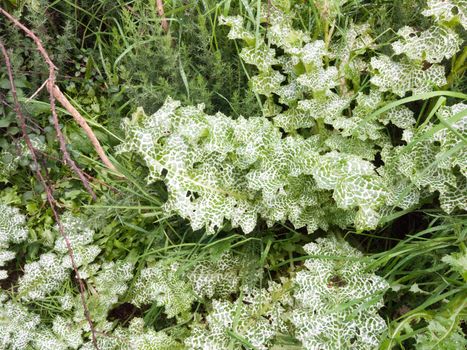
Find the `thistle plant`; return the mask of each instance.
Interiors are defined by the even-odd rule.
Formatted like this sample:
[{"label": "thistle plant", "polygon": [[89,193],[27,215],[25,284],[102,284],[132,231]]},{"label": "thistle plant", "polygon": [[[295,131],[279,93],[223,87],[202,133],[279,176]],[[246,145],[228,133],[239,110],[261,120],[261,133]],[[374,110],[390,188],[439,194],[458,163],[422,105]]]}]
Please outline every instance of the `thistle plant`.
[{"label": "thistle plant", "polygon": [[[267,287],[254,283],[246,283],[248,270],[241,258],[229,252],[221,255],[217,260],[203,262],[187,271],[181,270],[179,264],[163,259],[141,271],[130,293],[130,301],[137,306],[154,303],[163,308],[168,318],[175,318],[178,323],[189,323],[182,338],[163,331],[158,332],[146,327],[141,319],[132,320],[128,329],[117,326],[108,319],[109,311],[128,290],[128,282],[133,278],[133,263],[122,261],[99,264],[94,256],[92,260],[83,259],[79,267],[92,266],[85,278],[89,292],[86,299],[96,331],[113,334],[98,338],[98,346],[103,349],[142,349],[150,345],[156,349],[229,349],[232,344],[250,344],[258,349],[269,349],[282,334],[295,338],[308,350],[329,343],[343,348],[350,344],[366,349],[377,344],[379,335],[385,328],[385,323],[376,313],[381,306],[381,294],[388,286],[383,279],[366,270],[367,266],[361,253],[333,237],[310,243],[304,247],[310,258],[305,261],[305,268],[289,278],[283,276],[277,281],[269,281]],[[80,295],[60,294],[60,306],[66,314],[56,316],[50,324],[43,323],[40,317],[2,293],[3,302],[0,311],[0,329],[4,328],[2,343],[17,349],[26,349],[28,345],[40,349],[54,348],[61,349],[93,348],[86,336],[90,331],[84,312]],[[70,277],[70,269],[59,253],[64,240],[57,238],[54,248],[58,253],[43,253],[37,261],[25,265],[25,274],[19,280],[18,296],[24,301],[44,301],[63,286]],[[73,246],[87,247],[93,232],[76,217],[65,215],[63,220]],[[209,307],[205,322],[200,322],[200,315],[191,315],[192,305],[197,301],[202,301]],[[18,324],[9,320],[10,311],[14,313]]]},{"label": "thistle plant", "polygon": [[[428,0],[419,19],[388,29],[377,16],[365,11],[381,2],[365,3],[363,11],[359,1],[335,0],[299,1],[287,0],[220,2],[199,1],[197,21],[185,29],[199,28],[207,42],[193,61],[182,60],[198,47],[189,47],[186,54],[172,52],[172,46],[184,47],[180,13],[196,9],[166,1],[165,8],[175,19],[169,32],[155,38],[153,18],[146,22],[143,17],[155,11],[143,1],[135,0],[130,7],[103,1],[89,7],[104,13],[94,34],[92,17],[84,30],[82,52],[99,34],[99,59],[88,57],[73,83],[83,76],[92,81],[84,98],[74,84],[67,91],[77,97],[73,104],[93,113],[93,125],[111,149],[120,138],[104,115],[126,114],[132,102],[140,101],[151,114],[138,107],[131,119],[123,118],[123,136],[115,163],[126,178],[115,178],[113,173],[94,168],[89,179],[98,199],[92,203],[76,193],[75,180],[53,163],[55,154],[38,158],[54,195],[66,238],[62,236],[49,210],[43,210],[44,199],[33,177],[12,177],[21,171],[28,172],[31,155],[23,141],[13,140],[18,131],[8,120],[0,125],[10,133],[0,140],[1,199],[0,212],[0,349],[80,349],[127,350],[303,349],[307,350],[421,348],[457,349],[465,347],[461,324],[465,319],[465,282],[467,278],[464,215],[458,213],[467,210],[467,108],[463,94],[451,91],[464,69],[467,2],[463,0]],[[81,166],[91,169],[94,164],[73,124],[63,119],[63,129]],[[414,212],[432,221],[416,223],[418,231],[399,227],[391,218]],[[216,77],[225,71],[230,93],[222,96],[217,88],[225,82],[208,83],[206,67],[217,67]],[[76,19],[82,8],[57,2],[39,6],[37,1],[30,3],[53,13],[73,8]],[[171,62],[159,72],[140,71],[139,67],[147,67],[148,56]],[[238,69],[222,63],[237,47],[239,64],[244,70],[234,82]],[[150,42],[163,43],[163,53],[152,56],[140,48]],[[49,136],[40,115],[27,129]],[[47,151],[44,135],[30,135],[35,150]],[[212,54],[217,60],[198,71],[194,63]],[[225,33],[231,45],[226,55],[220,48],[220,33]],[[366,252],[385,250],[375,256],[361,252],[342,239],[344,235]],[[178,100],[168,97],[160,107],[161,91],[173,91]],[[36,95],[24,88],[31,99],[19,99],[25,107]],[[98,211],[91,230],[87,217]],[[147,188],[137,177],[146,173]],[[214,111],[233,110],[235,117]],[[76,285],[75,266],[83,284]],[[72,267],[69,244],[76,262]],[[119,54],[112,58],[112,44]],[[236,106],[251,106],[238,112]],[[147,30],[147,41],[139,36]],[[79,208],[83,216],[71,214]],[[184,104],[206,100],[194,106]]]},{"label": "thistle plant", "polygon": [[[69,260],[68,250],[64,238],[56,231],[57,238],[53,248],[54,252],[48,252],[41,254],[38,260],[24,265],[24,275],[19,278],[16,297],[23,302],[37,301],[42,302],[49,300],[54,293],[59,295],[60,307],[64,312],[66,316],[57,315],[49,326],[43,323],[38,315],[31,313],[18,302],[10,299],[6,294],[1,294],[2,300],[2,306],[0,310],[0,327],[13,327],[4,329],[1,333],[6,335],[2,342],[14,349],[25,349],[32,344],[35,349],[78,349],[82,344],[87,343],[85,334],[90,332],[90,327],[84,313],[81,295],[73,295],[69,293],[61,294],[60,290],[70,283],[72,267]],[[91,314],[95,329],[104,332],[113,331],[114,325],[106,319],[109,312],[128,288],[127,282],[133,278],[133,264],[125,261],[110,262],[101,264],[96,260],[100,250],[97,245],[93,245],[94,231],[88,228],[82,218],[66,213],[61,217],[64,230],[75,254],[75,260],[88,287],[89,292],[85,299]],[[8,217],[9,221],[3,224],[4,236],[23,232],[22,224],[24,219],[16,209],[5,206],[5,213],[14,214]],[[11,312],[15,313],[18,324],[8,322]],[[12,218],[16,220],[15,226],[7,226],[12,224]],[[14,227],[18,232],[13,232]],[[117,348],[117,344],[112,349]]]},{"label": "thistle plant", "polygon": [[[94,349],[92,342],[86,340],[82,327],[72,319],[57,316],[50,326],[41,321],[40,316],[29,311],[23,306],[10,300],[6,301],[3,294],[2,304],[0,304],[0,346],[5,349],[23,350],[32,348],[42,350],[55,349],[59,350],[74,349]],[[152,329],[145,327],[142,319],[136,318],[131,321],[129,327],[117,327],[112,334],[98,337],[98,347],[105,350],[130,349],[143,350],[149,348],[159,350],[185,349],[181,343],[174,339],[164,332],[157,332]]]},{"label": "thistle plant", "polygon": [[[90,291],[87,296],[86,303],[90,311],[94,326],[97,329],[103,331],[111,331],[114,327],[113,323],[108,321],[108,316],[113,307],[118,304],[120,298],[125,295],[128,288],[128,283],[133,277],[133,264],[128,262],[117,260],[119,261],[106,263],[101,265],[95,264],[96,268],[92,276],[87,276],[86,282],[90,287]],[[88,322],[85,317],[82,301],[80,295],[75,296],[61,301],[63,305],[73,311],[73,322],[80,325],[86,332],[90,331]]]},{"label": "thistle plant", "polygon": [[[164,208],[189,219],[194,230],[206,227],[208,233],[213,233],[224,224],[224,219],[229,219],[234,227],[240,226],[247,234],[254,229],[259,214],[270,224],[288,219],[298,228],[305,226],[312,232],[320,227],[326,229],[332,224],[344,227],[351,223],[359,210],[363,228],[371,226],[374,222],[366,222],[364,212],[372,212],[381,205],[386,194],[381,181],[374,171],[374,167],[371,163],[353,155],[330,152],[322,156],[318,153],[317,138],[305,139],[299,135],[284,138],[271,122],[263,118],[238,119],[233,120],[219,113],[213,116],[205,115],[201,107],[178,107],[178,103],[169,98],[163,108],[152,116],[145,116],[141,110],[135,114],[133,120],[126,122],[127,141],[120,146],[120,152],[139,152],[150,168],[149,182],[165,178],[169,192],[169,198]],[[327,179],[332,171],[333,178]]]},{"label": "thistle plant", "polygon": [[46,253],[41,255],[39,260],[29,263],[24,266],[24,274],[19,281],[18,293],[26,300],[43,299],[50,293],[60,288],[68,276],[70,271],[60,263],[62,258],[53,253]]},{"label": "thistle plant", "polygon": [[379,345],[379,337],[386,328],[385,321],[378,315],[378,311],[383,305],[382,295],[389,286],[385,280],[367,270],[367,265],[362,254],[347,243],[332,236],[330,238],[318,239],[316,243],[308,243],[303,249],[312,257],[304,262],[306,269],[298,272],[294,280],[297,287],[293,295],[299,305],[292,312],[291,320],[296,328],[296,335],[306,349],[373,349]]},{"label": "thistle plant", "polygon": [[218,298],[226,298],[230,295],[238,291],[242,276],[242,269],[244,265],[239,257],[233,256],[231,252],[226,252],[216,261],[203,261],[196,265],[192,271],[190,272],[188,277],[192,285],[193,291],[199,299],[206,298],[211,299],[215,297]]},{"label": "thistle plant", "polygon": [[467,26],[467,4],[465,0],[427,0],[427,8],[421,13],[426,16],[433,16],[438,21],[460,23],[466,30]]},{"label": "thistle plant", "polygon": [[[28,233],[25,224],[26,219],[24,215],[21,214],[17,208],[3,204],[0,204],[0,268],[4,266],[6,262],[15,258],[15,252],[8,249],[10,244],[19,243],[26,240]],[[7,279],[7,271],[0,269],[0,279]]]},{"label": "thistle plant", "polygon": [[259,289],[255,288],[244,290],[243,296],[234,302],[226,300],[213,300],[212,309],[206,319],[206,325],[194,325],[191,336],[184,341],[189,349],[200,350],[217,349],[221,350],[230,348],[232,343],[241,344],[232,340],[236,337],[245,341],[249,345],[261,350],[270,348],[273,338],[280,332],[287,332],[287,328],[285,316],[286,307],[290,307],[292,302],[290,292],[287,288],[287,283],[281,284],[272,282],[267,289]]},{"label": "thistle plant", "polygon": [[[24,266],[24,275],[20,278],[18,291],[23,298],[29,300],[38,299],[42,299],[52,292],[60,288],[69,275],[73,267],[70,258],[67,246],[64,238],[56,231],[57,237],[54,248],[55,252],[49,252],[41,255],[39,261],[30,262]],[[82,272],[83,277],[87,277],[92,269],[98,267],[91,264],[99,253],[100,249],[96,245],[92,245],[94,232],[86,227],[81,219],[73,216],[68,213],[63,216],[62,224],[64,231],[72,248],[75,259],[76,265]]]},{"label": "thistle plant", "polygon": [[[384,128],[390,123],[402,130],[407,143],[410,135],[424,134],[429,126],[416,128],[412,110],[402,106],[392,108],[371,120],[367,117],[389,102],[408,93],[424,93],[446,84],[444,67],[438,63],[454,55],[460,49],[461,39],[441,18],[432,28],[420,33],[409,27],[402,28],[398,33],[400,39],[391,44],[397,59],[372,51],[377,47],[368,25],[355,25],[333,45],[322,40],[312,40],[309,34],[293,26],[293,10],[287,2],[272,1],[272,6],[261,10],[261,20],[269,25],[264,37],[259,37],[248,31],[241,17],[220,18],[220,23],[230,26],[229,39],[242,39],[245,45],[240,54],[245,63],[256,66],[258,74],[250,78],[251,88],[256,94],[264,96],[264,118],[258,117],[231,119],[220,113],[207,116],[202,107],[181,107],[180,103],[169,98],[159,111],[149,117],[140,108],[130,120],[125,120],[123,126],[126,136],[118,151],[138,153],[149,168],[148,182],[164,181],[167,186],[169,198],[164,207],[168,213],[175,213],[190,220],[193,230],[205,228],[210,234],[221,228],[227,220],[249,234],[255,227],[260,217],[270,225],[288,220],[297,228],[306,227],[310,232],[335,226],[343,228],[353,225],[359,231],[377,228],[383,213],[394,207],[405,208],[417,204],[425,190],[440,192],[440,199],[458,197],[452,190],[464,182],[466,175],[456,176],[456,170],[444,169],[447,185],[438,185],[437,173],[426,171],[422,182],[414,173],[401,180],[397,174],[398,165],[389,161],[391,157],[399,159],[399,153],[417,149],[411,145],[394,147]],[[451,146],[454,141],[442,140],[455,137],[445,130],[437,135],[437,142]],[[433,159],[442,157],[436,148],[418,169],[425,171]],[[358,88],[364,75],[370,73],[370,85],[368,92]],[[389,164],[377,168],[373,162],[378,152]],[[452,156],[462,163],[466,155],[457,153]],[[449,212],[458,204],[442,205]],[[455,105],[454,110],[464,109],[464,105]],[[372,57],[363,59],[364,53]]]},{"label": "thistle plant", "polygon": [[[81,268],[83,277],[87,277],[88,273],[86,269],[93,268],[91,264],[102,250],[96,245],[92,245],[93,241],[94,231],[87,227],[81,218],[72,216],[70,213],[66,213],[62,219],[62,225],[68,241],[72,248],[76,265],[77,268]],[[68,269],[73,268],[65,238],[61,235],[59,233],[54,246],[54,250],[63,256],[62,266]],[[58,227],[56,227],[57,234],[59,230]]]},{"label": "thistle plant", "polygon": [[[0,153],[0,180],[8,182],[10,178],[19,167],[29,165],[32,167],[31,153],[24,140],[22,139],[16,142],[15,142],[8,148],[3,149]],[[33,134],[30,137],[31,144],[36,151],[41,152],[45,152],[47,148],[43,138],[37,135]]]},{"label": "thistle plant", "polygon": [[62,350],[71,349],[78,349],[83,343],[82,335],[83,331],[79,325],[74,324],[72,320],[58,316],[53,320],[52,327],[43,327],[35,333],[34,346],[38,349],[42,350],[51,349],[58,349]]},{"label": "thistle plant", "polygon": [[140,275],[136,281],[132,295],[132,301],[136,306],[140,306],[144,304],[156,303],[156,305],[163,307],[166,314],[169,318],[176,317],[181,320],[189,318],[191,306],[195,298],[194,293],[185,279],[180,276],[177,263],[169,263],[165,261],[161,261],[154,266],[146,268],[142,270]]},{"label": "thistle plant", "polygon": [[29,342],[33,340],[35,331],[40,322],[40,316],[30,314],[26,308],[22,306],[7,300],[7,296],[2,292],[0,295],[0,344],[4,349],[9,348],[17,350],[22,350],[27,348]]},{"label": "thistle plant", "polygon": [[[378,172],[382,175],[389,188],[394,188],[391,204],[407,208],[417,203],[417,199],[431,192],[438,191],[441,208],[448,213],[453,212],[456,208],[466,210],[467,197],[466,184],[466,165],[467,155],[463,143],[467,134],[465,126],[467,122],[467,117],[463,116],[466,109],[466,104],[461,103],[448,107],[442,107],[438,112],[438,117],[443,123],[451,123],[450,128],[442,129],[436,132],[436,127],[428,123],[420,127],[418,133],[414,134],[408,131],[404,136],[409,145],[399,146],[389,149],[384,149],[381,153],[385,165],[379,168]],[[411,184],[404,189],[399,186],[404,183]],[[424,132],[431,137],[422,136]]]},{"label": "thistle plant", "polygon": [[[114,330],[112,336],[104,337],[100,337],[98,340],[98,345],[99,349],[108,350],[143,350],[147,349],[160,350],[185,350],[184,346],[178,341],[166,333],[162,331],[157,332],[151,328],[145,327],[143,318],[134,318],[130,323],[128,327],[119,327]],[[90,350],[95,349],[94,345],[91,342],[87,342],[80,348],[84,350]]]},{"label": "thistle plant", "polygon": [[281,278],[278,282],[270,281],[267,287],[243,287],[240,296],[233,302],[228,299],[213,299],[205,324],[193,323],[191,335],[185,342],[189,349],[228,349],[234,344],[247,344],[258,349],[269,349],[277,340],[278,336],[288,335],[300,341],[305,349],[372,349],[379,345],[379,337],[386,329],[386,322],[378,315],[378,311],[383,305],[382,296],[388,287],[388,282],[371,272],[362,254],[347,243],[332,236],[305,245],[304,249],[309,257],[305,262],[305,268],[296,273],[292,278]]}]

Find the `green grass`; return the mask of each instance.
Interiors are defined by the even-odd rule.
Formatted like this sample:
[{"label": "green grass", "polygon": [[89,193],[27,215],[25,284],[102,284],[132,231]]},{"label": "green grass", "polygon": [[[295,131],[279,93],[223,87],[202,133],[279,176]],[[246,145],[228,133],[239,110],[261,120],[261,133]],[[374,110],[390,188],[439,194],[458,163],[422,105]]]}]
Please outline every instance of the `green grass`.
[{"label": "green grass", "polygon": [[[140,105],[149,113],[155,112],[169,95],[187,105],[204,103],[209,114],[220,111],[235,118],[241,115],[260,116],[263,99],[249,90],[248,79],[256,71],[238,58],[240,46],[225,37],[229,29],[218,26],[220,15],[242,15],[257,38],[263,34],[258,11],[261,1],[202,0],[191,6],[183,1],[166,1],[165,11],[170,24],[170,33],[166,36],[160,28],[160,19],[152,1],[134,0],[66,1],[39,1],[44,18],[37,19],[29,4],[20,0],[17,14],[43,36],[45,45],[59,65],[59,82],[67,96],[93,128],[109,154],[123,139],[120,123]],[[163,206],[168,194],[163,184],[146,185],[148,171],[141,160],[132,154],[110,158],[124,178],[117,177],[98,162],[89,143],[64,110],[59,108],[64,131],[69,139],[74,141],[70,147],[78,164],[94,178],[92,185],[99,198],[95,203],[82,191],[78,179],[58,161],[60,156],[48,120],[48,99],[43,91],[33,100],[28,99],[43,81],[45,72],[32,46],[8,27],[0,29],[7,44],[17,52],[11,55],[18,80],[25,71],[28,77],[20,92],[20,103],[34,122],[33,131],[46,135],[49,154],[41,158],[54,189],[60,211],[71,210],[89,217],[89,223],[96,231],[96,242],[102,249],[102,261],[124,260],[133,262],[137,269],[128,292],[118,303],[127,302],[141,270],[161,259],[179,262],[183,274],[204,260],[213,260],[227,250],[252,259],[251,270],[266,270],[263,285],[282,276],[294,275],[305,260],[314,257],[305,255],[301,246],[326,233],[320,232],[308,236],[304,230],[295,230],[285,223],[268,227],[263,223],[248,237],[226,223],[216,235],[208,236],[202,232],[193,232],[188,222],[165,212]],[[341,235],[363,250],[372,267],[391,284],[391,288],[385,296],[385,306],[381,312],[389,325],[381,349],[413,349],[416,338],[428,330],[429,322],[441,315],[450,321],[450,325],[432,349],[443,343],[459,325],[466,323],[467,276],[452,265],[445,257],[467,252],[467,216],[461,213],[446,214],[441,211],[435,196],[415,207],[390,213],[384,219],[380,230],[363,233],[344,231]],[[318,38],[333,27],[336,35],[345,33],[352,20],[370,19],[379,37],[379,47],[387,47],[395,31],[404,24],[421,24],[413,9],[422,6],[420,1],[380,1],[348,1],[334,23],[323,21],[315,7],[311,6],[295,21]],[[29,163],[17,170],[9,182],[0,183],[0,201],[17,205],[29,216],[29,228],[34,239],[18,249],[18,259],[8,268],[20,274],[25,263],[36,259],[40,254],[49,250],[54,222],[50,210],[45,209],[43,192],[31,174]],[[462,87],[465,52],[453,62],[445,89],[397,99],[368,115],[362,123],[370,121],[393,107],[409,104],[419,106],[417,124],[420,128],[435,120],[440,120],[408,144],[408,150],[419,141],[428,139],[444,127],[459,134],[451,125],[467,116],[467,109],[444,121],[438,114],[439,108],[451,100],[465,100],[467,95],[456,88]],[[60,310],[58,297],[75,289],[71,282],[44,301],[27,303],[29,308],[38,312],[49,323]],[[153,305],[140,310],[146,325],[168,330],[183,328],[184,324],[175,325],[164,317],[161,307]],[[0,138],[2,150],[19,138],[19,131],[13,123]],[[238,343],[248,350],[256,348],[234,330],[230,331],[232,350]],[[431,164],[425,172],[465,147],[465,136],[460,134],[462,142]],[[2,114],[13,116],[7,90],[1,86]],[[293,349],[299,346],[285,336],[274,349]],[[205,312],[205,305],[198,303],[193,311]],[[56,37],[66,25],[66,30],[57,45]],[[0,67],[0,82],[6,80],[5,70]],[[16,6],[14,1],[0,1],[0,5]],[[358,91],[365,91],[369,83],[363,81]],[[411,226],[406,222],[412,218],[420,221]],[[15,295],[14,287],[10,286],[8,294]]]}]

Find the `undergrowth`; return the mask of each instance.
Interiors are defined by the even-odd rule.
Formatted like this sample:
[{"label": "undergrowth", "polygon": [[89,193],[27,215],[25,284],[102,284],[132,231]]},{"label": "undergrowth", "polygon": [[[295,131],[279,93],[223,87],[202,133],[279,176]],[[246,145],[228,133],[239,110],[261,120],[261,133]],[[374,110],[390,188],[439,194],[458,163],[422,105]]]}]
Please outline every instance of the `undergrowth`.
[{"label": "undergrowth", "polygon": [[[63,164],[51,118],[47,92],[41,86],[49,73],[33,43],[5,19],[0,22],[0,37],[9,51],[21,107],[27,119],[27,131],[55,198],[86,291],[81,295],[76,273],[39,179],[35,179],[35,165],[20,131],[4,65],[0,66],[0,349],[101,349],[462,349],[466,347],[467,253],[466,234],[467,175],[465,81],[467,6],[464,0],[364,0],[162,1],[170,29],[165,33],[154,1],[92,1],[2,0],[0,4],[40,37],[58,69],[58,84],[93,129],[119,174],[104,168],[82,129],[60,108],[60,123],[72,156],[86,175],[98,198],[93,201],[75,174]],[[82,297],[90,312],[91,324],[85,314]]]}]

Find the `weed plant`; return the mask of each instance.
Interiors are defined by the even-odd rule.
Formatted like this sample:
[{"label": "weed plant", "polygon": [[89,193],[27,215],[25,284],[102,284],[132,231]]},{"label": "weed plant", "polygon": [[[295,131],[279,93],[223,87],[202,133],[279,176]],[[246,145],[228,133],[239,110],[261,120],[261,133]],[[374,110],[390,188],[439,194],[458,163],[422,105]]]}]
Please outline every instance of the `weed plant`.
[{"label": "weed plant", "polygon": [[86,320],[74,272],[26,148],[16,120],[5,67],[0,69],[0,349],[93,349],[92,332],[96,332],[98,349],[453,349],[465,349],[467,309],[466,180],[465,37],[467,6],[464,0],[316,0],[163,1],[170,28],[165,34],[154,2],[140,0],[94,1],[2,0],[0,4],[40,36],[58,69],[58,82],[75,107],[86,118],[122,176],[118,177],[102,166],[85,134],[62,109],[59,117],[73,158],[88,175],[98,200],[93,201],[74,174],[61,163],[46,91],[38,90],[48,73],[32,42],[5,20],[0,22],[0,36],[9,50],[22,109],[28,119],[28,132],[55,197],[86,288],[85,300],[91,313],[92,330]]}]

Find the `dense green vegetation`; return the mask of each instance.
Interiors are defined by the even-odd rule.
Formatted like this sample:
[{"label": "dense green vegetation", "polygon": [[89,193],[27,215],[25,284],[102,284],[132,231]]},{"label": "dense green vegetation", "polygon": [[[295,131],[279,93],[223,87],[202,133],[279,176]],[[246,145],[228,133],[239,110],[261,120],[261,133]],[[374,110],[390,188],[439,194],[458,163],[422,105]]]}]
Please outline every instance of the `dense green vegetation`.
[{"label": "dense green vegetation", "polygon": [[[50,71],[35,42],[6,16],[0,13],[0,40],[6,48],[0,70],[0,349],[291,349],[335,350],[344,349],[466,349],[467,317],[467,114],[465,89],[467,2],[463,0],[272,0],[172,1],[118,0],[1,0],[0,6],[39,37],[56,68],[56,84],[92,129],[115,169],[104,165],[88,135],[59,99],[55,100],[59,123],[55,123],[49,88]],[[67,151],[83,173],[83,177],[66,162],[59,134],[63,133]]]}]

